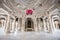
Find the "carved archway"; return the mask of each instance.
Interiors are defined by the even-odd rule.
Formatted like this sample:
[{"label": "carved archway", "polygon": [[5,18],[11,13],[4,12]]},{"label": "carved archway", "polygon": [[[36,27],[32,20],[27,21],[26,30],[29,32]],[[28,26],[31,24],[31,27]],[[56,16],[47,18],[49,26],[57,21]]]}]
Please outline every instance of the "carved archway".
[{"label": "carved archway", "polygon": [[31,18],[27,18],[25,22],[25,31],[34,31],[34,24],[32,19]]}]

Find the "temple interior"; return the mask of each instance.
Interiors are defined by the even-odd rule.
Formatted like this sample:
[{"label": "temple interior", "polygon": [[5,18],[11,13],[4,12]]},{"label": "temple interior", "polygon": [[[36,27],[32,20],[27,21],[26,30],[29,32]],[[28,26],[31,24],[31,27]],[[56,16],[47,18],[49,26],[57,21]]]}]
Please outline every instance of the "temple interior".
[{"label": "temple interior", "polygon": [[[40,35],[44,35],[45,33],[51,35],[49,34],[53,35],[52,34],[54,35],[59,34],[60,34],[60,0],[0,0],[0,35],[6,35],[4,36],[9,35],[19,35],[17,34],[21,35],[25,35],[26,37],[27,38],[28,35],[31,35],[32,38],[32,34],[35,35],[36,34],[37,35],[41,33],[43,33]],[[60,35],[59,37],[59,35],[56,36],[59,38],[58,40],[60,40]],[[19,40],[20,39],[13,39],[15,40]],[[22,38],[21,40],[24,40],[23,37]],[[25,40],[27,40],[30,38],[26,39]],[[40,37],[36,38],[39,40],[38,38]],[[33,39],[31,40],[36,40],[34,39]],[[46,40],[50,40],[50,39],[48,39]],[[55,39],[53,40],[57,40],[57,39]],[[44,39],[43,37],[42,40]],[[3,38],[2,40],[4,40]],[[52,40],[54,39],[51,39]]]}]

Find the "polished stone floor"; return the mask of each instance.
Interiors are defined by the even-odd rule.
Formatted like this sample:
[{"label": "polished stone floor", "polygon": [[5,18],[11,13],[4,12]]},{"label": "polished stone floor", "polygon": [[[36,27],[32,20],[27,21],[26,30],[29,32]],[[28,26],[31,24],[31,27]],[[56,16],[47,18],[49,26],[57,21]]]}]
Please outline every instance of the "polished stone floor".
[{"label": "polished stone floor", "polygon": [[[53,34],[55,33],[50,33],[38,32],[18,32],[20,33],[15,34],[17,33],[13,34],[0,35],[0,40],[60,40],[60,35],[56,34],[57,33]],[[58,36],[57,37],[57,35],[58,35]]]},{"label": "polished stone floor", "polygon": [[53,33],[39,32],[21,32],[15,31],[17,32],[9,34],[5,34],[2,28],[0,28],[0,40],[60,40],[60,30],[57,30],[53,31]]}]

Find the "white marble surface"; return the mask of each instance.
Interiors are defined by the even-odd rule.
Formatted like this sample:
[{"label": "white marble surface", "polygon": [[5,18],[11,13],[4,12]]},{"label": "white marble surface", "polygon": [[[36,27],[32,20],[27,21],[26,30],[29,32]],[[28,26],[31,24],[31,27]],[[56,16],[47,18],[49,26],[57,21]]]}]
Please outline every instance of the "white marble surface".
[{"label": "white marble surface", "polygon": [[52,33],[48,33],[40,32],[41,33],[35,32],[19,32],[19,33],[12,35],[14,34],[8,35],[10,34],[6,35],[0,35],[0,40],[60,40],[60,37],[57,37],[60,35],[56,36],[58,35],[53,35]]},{"label": "white marble surface", "polygon": [[17,32],[10,34],[5,34],[2,28],[0,30],[0,40],[60,40],[60,30],[53,31],[53,33],[40,32],[19,32],[15,31]]}]

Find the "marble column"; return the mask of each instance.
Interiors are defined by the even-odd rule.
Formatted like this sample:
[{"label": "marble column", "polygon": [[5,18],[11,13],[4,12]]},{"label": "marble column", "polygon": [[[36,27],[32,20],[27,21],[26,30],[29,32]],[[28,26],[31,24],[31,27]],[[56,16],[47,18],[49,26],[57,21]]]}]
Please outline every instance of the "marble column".
[{"label": "marble column", "polygon": [[6,31],[7,23],[7,16],[5,19],[5,23],[4,32]]},{"label": "marble column", "polygon": [[50,26],[50,32],[53,32],[53,25],[52,27],[53,23],[52,25],[52,20],[51,16],[49,16],[49,20]]},{"label": "marble column", "polygon": [[10,25],[9,23],[10,27],[9,28],[11,33],[12,27],[12,21],[10,17]]},{"label": "marble column", "polygon": [[39,26],[39,31],[43,30],[42,29],[42,23],[39,17],[39,24],[38,22]]},{"label": "marble column", "polygon": [[48,25],[47,23],[48,27],[48,32],[51,32],[51,26],[50,22],[51,24],[51,20],[48,16]]},{"label": "marble column", "polygon": [[4,29],[5,31],[6,23],[6,19],[5,17],[4,24]]},{"label": "marble column", "polygon": [[15,32],[15,26],[16,28],[15,19],[14,17],[12,28],[12,32]]},{"label": "marble column", "polygon": [[21,30],[20,25],[20,18],[18,18],[18,31],[20,31]]},{"label": "marble column", "polygon": [[34,28],[36,32],[38,31],[37,22],[35,17],[34,22]]},{"label": "marble column", "polygon": [[38,21],[39,19],[39,25],[38,23],[39,28],[39,31],[41,31],[41,22],[39,17]]},{"label": "marble column", "polygon": [[22,29],[22,18],[20,18],[20,32]]},{"label": "marble column", "polygon": [[43,17],[44,26],[44,30],[46,33],[46,23],[44,18]]},{"label": "marble column", "polygon": [[19,31],[18,30],[18,21],[16,21],[16,23],[15,32]]},{"label": "marble column", "polygon": [[39,32],[41,28],[40,27],[40,20],[41,19],[37,18],[37,24],[38,30]]},{"label": "marble column", "polygon": [[22,18],[22,24],[21,31],[24,32],[25,28],[25,18]]},{"label": "marble column", "polygon": [[4,20],[2,20],[2,27],[4,27]]},{"label": "marble column", "polygon": [[49,20],[47,18],[47,26],[48,30],[47,30],[49,33],[50,29],[49,24]]},{"label": "marble column", "polygon": [[10,33],[10,28],[9,30],[10,24],[10,16],[9,14],[6,20],[7,21],[6,25],[6,29],[5,32],[8,33]]},{"label": "marble column", "polygon": [[52,30],[55,31],[55,27],[53,18],[51,18],[52,22],[51,20],[52,28]]},{"label": "marble column", "polygon": [[55,27],[54,20],[52,18],[52,22],[53,30],[57,29]]}]

